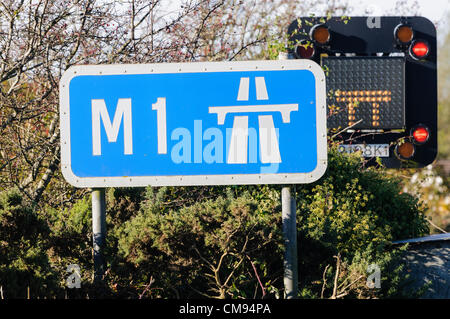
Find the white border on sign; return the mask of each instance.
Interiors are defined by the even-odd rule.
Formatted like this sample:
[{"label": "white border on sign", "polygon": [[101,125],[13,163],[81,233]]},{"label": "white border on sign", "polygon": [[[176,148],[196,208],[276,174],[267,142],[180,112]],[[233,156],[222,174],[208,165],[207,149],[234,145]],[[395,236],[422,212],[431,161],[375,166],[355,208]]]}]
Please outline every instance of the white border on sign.
[{"label": "white border on sign", "polygon": [[[61,164],[62,174],[69,183],[77,187],[89,187],[93,188],[114,187],[172,186],[226,185],[275,184],[298,184],[311,183],[319,179],[325,173],[327,166],[326,100],[325,75],[321,67],[312,60],[293,60],[242,61],[222,62],[163,63],[159,64],[84,65],[72,66],[64,73],[60,81],[60,119],[61,141]],[[82,75],[112,75],[135,74],[152,74],[214,72],[256,71],[257,70],[269,71],[288,70],[308,70],[313,73],[316,83],[316,106],[317,166],[313,171],[306,173],[277,173],[255,174],[217,175],[153,176],[90,177],[79,177],[74,174],[71,168],[70,105],[69,94],[69,84],[74,77]]]}]

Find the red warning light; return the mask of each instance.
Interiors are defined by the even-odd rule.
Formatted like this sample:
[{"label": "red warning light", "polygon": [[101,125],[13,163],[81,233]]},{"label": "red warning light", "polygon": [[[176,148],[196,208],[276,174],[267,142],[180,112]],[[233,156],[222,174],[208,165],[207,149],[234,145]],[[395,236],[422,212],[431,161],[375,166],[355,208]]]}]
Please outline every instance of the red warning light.
[{"label": "red warning light", "polygon": [[422,144],[428,141],[429,137],[429,131],[426,127],[422,126],[417,126],[419,127],[414,128],[412,134],[413,137],[415,142],[419,144]]},{"label": "red warning light", "polygon": [[429,52],[429,48],[428,44],[424,41],[418,40],[419,41],[415,41],[411,44],[410,51],[411,56],[416,59],[421,59],[425,58],[428,54]]}]

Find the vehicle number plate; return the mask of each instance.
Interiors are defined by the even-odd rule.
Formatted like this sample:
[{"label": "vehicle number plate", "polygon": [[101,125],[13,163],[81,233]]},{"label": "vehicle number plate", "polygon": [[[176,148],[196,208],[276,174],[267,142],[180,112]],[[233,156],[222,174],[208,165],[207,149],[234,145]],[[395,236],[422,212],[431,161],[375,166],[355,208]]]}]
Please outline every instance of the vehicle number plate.
[{"label": "vehicle number plate", "polygon": [[352,144],[346,145],[342,144],[344,145],[339,145],[338,150],[341,152],[352,153],[357,152],[361,152],[363,157],[389,157],[389,144],[366,144],[368,145],[360,144]]}]

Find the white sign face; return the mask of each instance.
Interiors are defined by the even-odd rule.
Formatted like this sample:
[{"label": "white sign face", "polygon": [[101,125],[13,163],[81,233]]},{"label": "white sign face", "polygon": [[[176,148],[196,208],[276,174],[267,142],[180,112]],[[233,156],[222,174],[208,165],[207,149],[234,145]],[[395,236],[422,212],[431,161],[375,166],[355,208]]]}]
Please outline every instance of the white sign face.
[{"label": "white sign face", "polygon": [[260,184],[281,184],[310,183],[320,178],[326,170],[327,158],[325,76],[320,66],[311,60],[278,60],[273,61],[219,62],[170,64],[116,65],[92,65],[71,67],[63,76],[60,83],[61,151],[62,172],[68,182],[79,187],[107,187],[130,186]]}]

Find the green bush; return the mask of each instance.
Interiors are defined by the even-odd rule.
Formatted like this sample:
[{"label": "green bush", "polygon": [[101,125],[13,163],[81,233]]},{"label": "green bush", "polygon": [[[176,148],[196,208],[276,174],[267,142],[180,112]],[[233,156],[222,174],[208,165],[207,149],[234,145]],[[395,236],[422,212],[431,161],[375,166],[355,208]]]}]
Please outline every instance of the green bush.
[{"label": "green bush", "polygon": [[[70,209],[58,210],[47,208],[45,214],[47,221],[50,226],[51,233],[48,240],[50,248],[48,251],[52,265],[59,277],[59,289],[53,293],[59,298],[80,298],[95,297],[104,295],[104,292],[99,290],[92,282],[93,274],[92,235],[92,204],[91,196],[88,195],[77,201]],[[78,265],[80,269],[81,281],[81,289],[71,289],[67,287],[66,280],[73,272],[67,272],[68,265]]]},{"label": "green bush", "polygon": [[[122,223],[109,238],[110,247],[114,247],[115,259],[111,263],[114,286],[122,287],[122,294],[138,296],[144,290],[147,297],[262,297],[278,296],[283,287],[281,216],[280,186],[255,186],[209,187],[178,187],[148,188],[138,213]],[[400,180],[386,176],[382,170],[365,169],[359,156],[339,154],[333,147],[329,154],[329,165],[326,174],[316,183],[296,186],[300,283],[301,295],[305,297],[403,297],[400,252],[389,247],[391,240],[414,237],[427,233],[428,229],[417,198],[401,192]],[[384,282],[381,289],[367,289],[367,267],[371,264],[378,264]],[[133,282],[133,287],[126,288],[128,282]]]},{"label": "green bush", "polygon": [[[363,169],[363,161],[357,154],[351,155],[340,154],[333,147],[329,151],[329,162],[326,174],[317,183],[297,187],[299,245],[300,277],[303,273],[302,283],[309,296],[323,296],[322,288],[332,295],[338,260],[340,264],[339,285],[343,281],[362,277],[348,288],[345,295],[357,297],[391,296],[396,297],[403,296],[404,292],[400,288],[403,281],[402,275],[401,254],[389,248],[390,241],[421,236],[428,233],[428,226],[422,211],[422,207],[417,198],[402,192],[402,185],[399,179],[389,177],[380,169]],[[377,264],[380,268],[384,284],[380,290],[366,289],[367,266],[372,263]],[[322,285],[325,280],[329,285]],[[399,289],[388,289],[395,286]],[[323,274],[326,268],[328,273]]]},{"label": "green bush", "polygon": [[150,290],[148,296],[157,297],[199,297],[204,296],[221,298],[238,296],[251,298],[269,293],[270,289],[260,287],[257,277],[267,285],[280,276],[282,249],[279,228],[280,216],[276,213],[278,203],[270,202],[257,202],[247,192],[235,198],[231,190],[215,199],[210,199],[177,208],[171,207],[171,188],[159,188],[155,194],[152,189],[148,189],[145,202],[140,213],[125,224],[117,233],[119,244],[119,253],[135,267],[135,272],[144,284],[151,276],[154,280],[154,286],[159,289]]},{"label": "green bush", "polygon": [[[0,282],[5,298],[25,298],[29,289],[31,297],[81,298],[102,296],[120,298],[193,298],[204,297],[227,298],[266,298],[283,297],[283,244],[281,218],[280,186],[258,185],[257,186],[177,187],[114,189],[108,190],[107,232],[105,288],[92,285],[93,266],[92,261],[91,199],[89,195],[76,202],[70,209],[60,210],[49,208],[39,212],[27,205],[17,191],[0,193]],[[297,217],[300,296],[306,298],[371,298],[415,296],[403,288],[406,278],[400,260],[403,250],[391,248],[390,241],[419,236],[429,232],[421,205],[416,197],[402,192],[400,180],[390,177],[381,169],[363,169],[363,162],[359,156],[340,154],[333,147],[329,152],[328,170],[320,180],[312,184],[296,186]],[[82,272],[82,289],[67,289],[65,281],[68,275],[65,270],[69,264],[78,264]],[[368,266],[375,264],[381,272],[382,285],[380,289],[367,288]]]},{"label": "green bush", "polygon": [[303,186],[299,189],[297,199],[299,221],[298,219],[299,230],[306,234],[309,238],[320,241],[326,246],[334,247],[336,251],[347,254],[358,251],[371,244],[376,248],[383,248],[386,243],[395,240],[416,237],[428,233],[428,227],[418,199],[409,194],[402,192],[401,181],[393,177],[387,177],[382,170],[368,169],[361,169],[361,159],[357,156],[339,155],[335,149],[331,149],[329,156],[329,165],[326,173],[317,184]]},{"label": "green bush", "polygon": [[51,296],[58,284],[56,275],[50,264],[47,254],[48,244],[47,239],[49,235],[49,229],[45,221],[30,207],[24,203],[22,196],[18,191],[14,189],[6,192],[0,193],[0,284],[4,298],[9,298],[46,297]]}]

